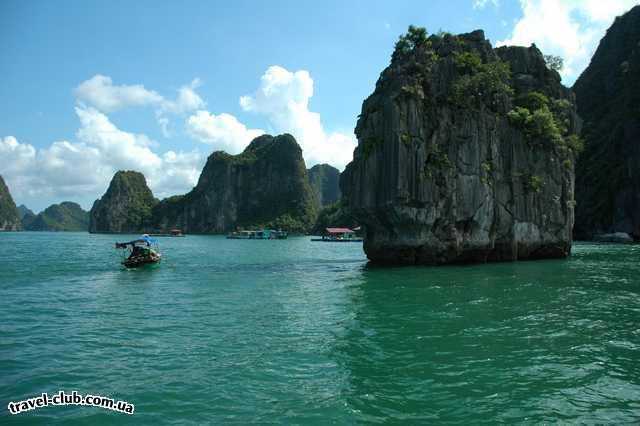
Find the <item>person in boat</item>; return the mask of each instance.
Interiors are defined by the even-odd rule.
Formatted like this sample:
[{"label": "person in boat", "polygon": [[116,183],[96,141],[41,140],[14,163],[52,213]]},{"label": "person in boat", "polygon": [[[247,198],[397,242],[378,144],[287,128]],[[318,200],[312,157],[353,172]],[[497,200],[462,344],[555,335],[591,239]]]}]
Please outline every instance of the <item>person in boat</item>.
[{"label": "person in boat", "polygon": [[152,249],[151,246],[156,241],[146,234],[139,239],[123,243],[116,243],[116,248],[120,248],[125,249],[129,246],[131,251],[127,259],[123,263],[127,266],[135,266],[146,263],[156,262],[160,260],[161,255]]}]

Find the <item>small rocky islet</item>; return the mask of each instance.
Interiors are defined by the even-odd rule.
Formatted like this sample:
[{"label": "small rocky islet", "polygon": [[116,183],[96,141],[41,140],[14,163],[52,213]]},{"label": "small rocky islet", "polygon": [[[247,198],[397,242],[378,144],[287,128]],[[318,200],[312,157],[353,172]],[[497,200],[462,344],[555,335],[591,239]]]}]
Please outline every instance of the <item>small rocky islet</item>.
[{"label": "small rocky islet", "polygon": [[481,30],[459,35],[443,34],[427,36],[425,29],[412,27],[397,42],[389,67],[382,71],[373,93],[364,101],[355,131],[358,141],[353,160],[342,173],[326,164],[307,169],[298,143],[291,134],[255,138],[242,153],[234,156],[218,150],[210,155],[195,187],[189,193],[156,200],[141,172],[117,171],[103,197],[95,202],[89,214],[73,203],[61,203],[36,215],[23,206],[17,209],[4,182],[0,178],[0,230],[88,230],[92,232],[132,233],[179,228],[188,233],[225,233],[241,227],[273,227],[295,232],[316,232],[329,225],[346,226],[364,225],[366,254],[372,262],[394,264],[435,264],[568,257],[573,238],[602,240],[602,234],[613,234],[618,241],[640,238],[640,174],[638,168],[640,124],[640,5],[614,21],[589,64],[572,89],[562,86],[559,74],[536,46],[493,48]]}]

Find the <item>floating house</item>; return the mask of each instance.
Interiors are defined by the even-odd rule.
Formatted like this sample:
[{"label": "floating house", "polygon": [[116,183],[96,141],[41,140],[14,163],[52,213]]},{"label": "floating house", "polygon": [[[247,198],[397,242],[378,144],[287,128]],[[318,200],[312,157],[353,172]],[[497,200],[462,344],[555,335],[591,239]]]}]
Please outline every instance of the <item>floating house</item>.
[{"label": "floating house", "polygon": [[325,228],[321,239],[312,239],[312,241],[344,242],[359,242],[364,241],[356,235],[356,231],[349,228]]},{"label": "floating house", "polygon": [[288,237],[288,233],[284,231],[278,230],[265,229],[261,230],[245,230],[241,231],[233,232],[226,237],[229,239],[257,239],[261,240],[278,239],[285,239]]}]

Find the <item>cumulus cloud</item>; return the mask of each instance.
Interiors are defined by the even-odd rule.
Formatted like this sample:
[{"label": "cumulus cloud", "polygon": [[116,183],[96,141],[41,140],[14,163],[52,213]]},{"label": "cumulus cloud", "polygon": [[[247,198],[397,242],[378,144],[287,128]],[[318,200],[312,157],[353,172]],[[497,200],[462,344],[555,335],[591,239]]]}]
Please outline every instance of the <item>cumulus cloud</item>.
[{"label": "cumulus cloud", "polygon": [[190,84],[181,86],[175,99],[167,99],[155,91],[146,89],[143,85],[115,85],[110,77],[98,74],[78,85],[74,90],[74,94],[79,102],[93,107],[104,113],[108,113],[131,107],[149,106],[154,108],[157,120],[165,137],[170,137],[170,121],[166,114],[185,114],[205,107],[207,105],[195,90],[201,85],[200,79],[196,78]]},{"label": "cumulus cloud", "polygon": [[81,126],[76,133],[77,142],[70,142],[65,140],[53,142],[50,146],[37,150],[30,144],[18,142],[15,137],[10,136],[0,139],[0,174],[4,175],[16,199],[40,206],[43,198],[59,200],[71,197],[76,200],[87,203],[102,195],[115,171],[125,169],[136,170],[144,173],[155,195],[160,197],[187,191],[195,185],[204,163],[204,156],[197,151],[189,152],[168,151],[160,155],[150,149],[154,144],[147,136],[123,131],[113,124],[106,115],[92,107],[78,106],[76,110]]},{"label": "cumulus cloud", "polygon": [[324,162],[329,163],[341,169],[351,160],[356,141],[353,135],[337,132],[328,132],[324,129],[319,113],[310,111],[309,103],[314,91],[314,83],[308,71],[303,70],[292,72],[280,66],[270,66],[261,78],[259,87],[254,94],[240,97],[240,106],[246,111],[264,115],[275,130],[280,133],[285,132],[291,133],[301,145],[305,159],[309,165]]},{"label": "cumulus cloud", "polygon": [[636,0],[519,0],[524,15],[516,23],[509,38],[498,42],[498,45],[518,45],[527,46],[534,42],[545,54],[552,54],[561,56],[564,60],[564,68],[560,74],[567,83],[571,84],[588,64],[590,59],[606,30],[612,23],[615,17],[622,14],[640,2]]},{"label": "cumulus cloud", "polygon": [[216,115],[204,110],[200,110],[188,118],[186,124],[187,130],[191,136],[200,141],[211,145],[216,149],[224,150],[232,154],[236,154],[240,152],[250,143],[252,139],[265,133],[262,129],[249,129],[232,115],[225,113]]}]

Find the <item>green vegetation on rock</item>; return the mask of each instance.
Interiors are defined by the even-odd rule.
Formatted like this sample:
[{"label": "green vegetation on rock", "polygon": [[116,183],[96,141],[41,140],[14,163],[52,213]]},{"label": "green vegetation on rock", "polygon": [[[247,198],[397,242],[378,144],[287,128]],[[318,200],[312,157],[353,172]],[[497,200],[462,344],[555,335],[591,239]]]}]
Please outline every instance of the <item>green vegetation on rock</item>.
[{"label": "green vegetation on rock", "polygon": [[574,133],[569,133],[567,112],[570,105],[565,99],[555,99],[551,102],[548,97],[538,91],[533,91],[520,95],[516,100],[516,107],[507,113],[510,123],[522,130],[530,141],[540,140],[548,142],[562,150],[567,150],[576,154],[582,151],[583,144],[580,138]]},{"label": "green vegetation on rock", "polygon": [[399,57],[408,55],[417,48],[428,47],[429,45],[429,41],[427,37],[427,28],[410,25],[406,34],[401,35],[395,45],[392,60]]},{"label": "green vegetation on rock", "polygon": [[458,69],[462,74],[453,82],[451,93],[451,99],[454,104],[465,107],[479,107],[480,105],[487,104],[492,107],[497,98],[513,95],[513,90],[509,83],[511,75],[509,64],[499,59],[491,62],[483,62],[479,54],[475,52],[466,51],[454,53],[454,61]]}]

